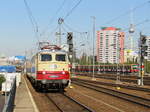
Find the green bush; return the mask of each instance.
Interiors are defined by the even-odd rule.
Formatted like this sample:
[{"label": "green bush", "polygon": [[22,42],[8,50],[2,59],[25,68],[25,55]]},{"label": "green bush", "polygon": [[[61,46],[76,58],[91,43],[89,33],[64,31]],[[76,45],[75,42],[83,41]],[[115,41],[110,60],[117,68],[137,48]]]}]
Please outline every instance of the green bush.
[{"label": "green bush", "polygon": [[0,87],[2,83],[6,81],[4,80],[6,80],[4,76],[0,74]]}]

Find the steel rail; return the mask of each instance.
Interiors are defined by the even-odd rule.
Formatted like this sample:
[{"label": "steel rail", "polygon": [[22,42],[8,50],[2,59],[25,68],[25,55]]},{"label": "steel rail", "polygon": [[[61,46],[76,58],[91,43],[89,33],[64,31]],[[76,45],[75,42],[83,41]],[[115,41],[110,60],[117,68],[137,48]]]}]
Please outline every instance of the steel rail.
[{"label": "steel rail", "polygon": [[45,94],[46,97],[55,105],[60,112],[64,112],[56,103],[53,99],[48,96],[48,94]]},{"label": "steel rail", "polygon": [[71,82],[80,86],[86,87],[87,88],[92,89],[96,91],[100,92],[113,96],[120,98],[127,101],[132,102],[136,104],[142,105],[142,106],[150,108],[150,99],[146,99],[141,97],[129,94],[121,92],[106,88],[94,85],[95,84],[90,84],[86,82],[80,81],[75,81],[77,82],[73,81]]},{"label": "steel rail", "polygon": [[95,111],[91,109],[87,106],[81,103],[69,96],[65,94],[63,94],[63,95],[76,103],[84,108],[89,112],[95,112]]},{"label": "steel rail", "polygon": [[[85,110],[87,111],[85,112],[96,112],[85,105],[81,103],[69,96],[62,92],[60,93],[58,94],[60,94],[67,98],[68,99],[76,104],[77,104],[83,108]],[[48,94],[45,94],[46,97],[60,110],[58,111],[64,112],[66,112],[62,110],[64,109],[61,109],[55,101],[51,98],[50,97]]]},{"label": "steel rail", "polygon": [[[133,72],[134,75],[131,74],[133,73],[128,73],[130,74],[122,75],[120,76],[123,78],[127,78],[128,79],[129,78],[134,79],[138,79],[138,75],[137,77]],[[95,75],[102,76],[104,76],[115,77],[115,73],[110,73],[104,74],[103,72],[101,73],[95,73]],[[88,75],[92,74],[92,72],[88,73],[90,72],[73,72],[73,74],[85,74],[86,73]],[[145,75],[144,80],[150,80],[150,76]]]},{"label": "steel rail", "polygon": [[109,83],[97,81],[93,81],[82,79],[72,78],[72,81],[80,80],[86,82],[90,82],[96,84],[109,86],[114,87],[119,86],[119,87],[133,90],[143,91],[146,92],[150,92],[150,89],[148,88],[141,87],[126,85],[119,84]]},{"label": "steel rail", "polygon": [[[107,74],[103,75],[97,74],[96,73],[95,78],[101,78],[105,79],[116,80],[116,75],[115,74],[113,75],[105,75]],[[128,82],[138,83],[137,82],[137,78],[133,79],[135,78],[126,78],[128,77],[124,78],[124,76],[122,76],[121,79],[121,81]],[[85,74],[86,73],[74,73],[78,75],[84,74],[84,77],[85,76],[92,77],[92,74],[88,73]],[[146,85],[150,85],[150,80],[148,79],[144,79],[144,84]]]}]

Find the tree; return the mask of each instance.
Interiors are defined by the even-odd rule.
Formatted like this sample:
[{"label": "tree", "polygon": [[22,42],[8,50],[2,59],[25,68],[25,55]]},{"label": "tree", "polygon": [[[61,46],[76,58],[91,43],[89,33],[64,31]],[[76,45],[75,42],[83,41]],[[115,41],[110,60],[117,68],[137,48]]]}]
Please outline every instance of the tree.
[{"label": "tree", "polygon": [[0,89],[3,82],[5,82],[5,80],[6,80],[4,76],[0,74]]}]

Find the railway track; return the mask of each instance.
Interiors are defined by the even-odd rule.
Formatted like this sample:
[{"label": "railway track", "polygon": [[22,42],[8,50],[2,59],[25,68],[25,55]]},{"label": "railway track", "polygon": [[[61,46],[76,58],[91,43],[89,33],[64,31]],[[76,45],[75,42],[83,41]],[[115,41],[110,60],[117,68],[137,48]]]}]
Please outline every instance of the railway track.
[{"label": "railway track", "polygon": [[72,83],[73,83],[80,86],[86,87],[86,88],[94,90],[100,92],[113,96],[117,97],[130,102],[140,105],[145,107],[150,108],[150,99],[148,99],[137,96],[125,93],[110,89],[103,87],[98,86],[95,84],[90,82],[86,82],[79,80],[75,80],[77,81],[72,81]]},{"label": "railway track", "polygon": [[[125,78],[129,79],[127,78],[134,79],[138,79],[138,76],[136,72],[136,76],[133,72],[133,74],[124,74],[123,76],[123,73],[119,73],[121,76],[121,78]],[[105,73],[101,72],[103,73],[97,72],[95,72],[95,75],[102,76],[115,77],[116,75],[116,73]],[[75,74],[83,74],[90,75],[93,73],[89,72],[72,72]],[[144,80],[150,80],[150,76],[146,75],[142,78],[144,78]]]},{"label": "railway track", "polygon": [[[120,76],[120,80],[122,81],[132,83],[130,82],[134,83],[137,83],[138,77],[136,76],[126,76],[118,75]],[[114,74],[95,74],[95,78],[101,78],[105,79],[116,80],[116,77],[118,77]],[[146,76],[148,77],[144,77],[144,85],[150,85],[150,77]],[[82,75],[90,77],[92,77],[92,74],[90,73],[72,73],[78,75]]]},{"label": "railway track", "polygon": [[150,92],[150,89],[142,87],[132,86],[119,84],[109,83],[96,81],[92,81],[84,79],[82,79],[72,78],[72,81],[80,80],[86,82],[94,83],[95,84],[108,86],[115,87],[119,86],[119,87],[133,90],[142,91],[146,92]]},{"label": "railway track", "polygon": [[65,93],[57,91],[44,91],[36,92],[31,83],[27,78],[27,77],[24,78],[26,79],[28,86],[29,84],[29,88],[32,94],[36,104],[40,112],[95,112],[95,111],[84,105],[70,97],[65,94]]},{"label": "railway track", "polygon": [[95,112],[95,111],[84,105],[77,101],[71,97],[63,93],[48,93],[44,95],[57,107],[60,112]]}]

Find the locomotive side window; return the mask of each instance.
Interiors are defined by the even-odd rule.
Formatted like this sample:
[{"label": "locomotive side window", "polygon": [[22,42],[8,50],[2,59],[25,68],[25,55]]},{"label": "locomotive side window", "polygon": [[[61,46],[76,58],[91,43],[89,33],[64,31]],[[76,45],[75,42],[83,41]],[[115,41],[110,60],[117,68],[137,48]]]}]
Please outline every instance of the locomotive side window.
[{"label": "locomotive side window", "polygon": [[56,61],[66,61],[66,55],[64,54],[56,54]]},{"label": "locomotive side window", "polygon": [[51,61],[52,60],[52,56],[49,54],[41,54],[41,61]]}]

